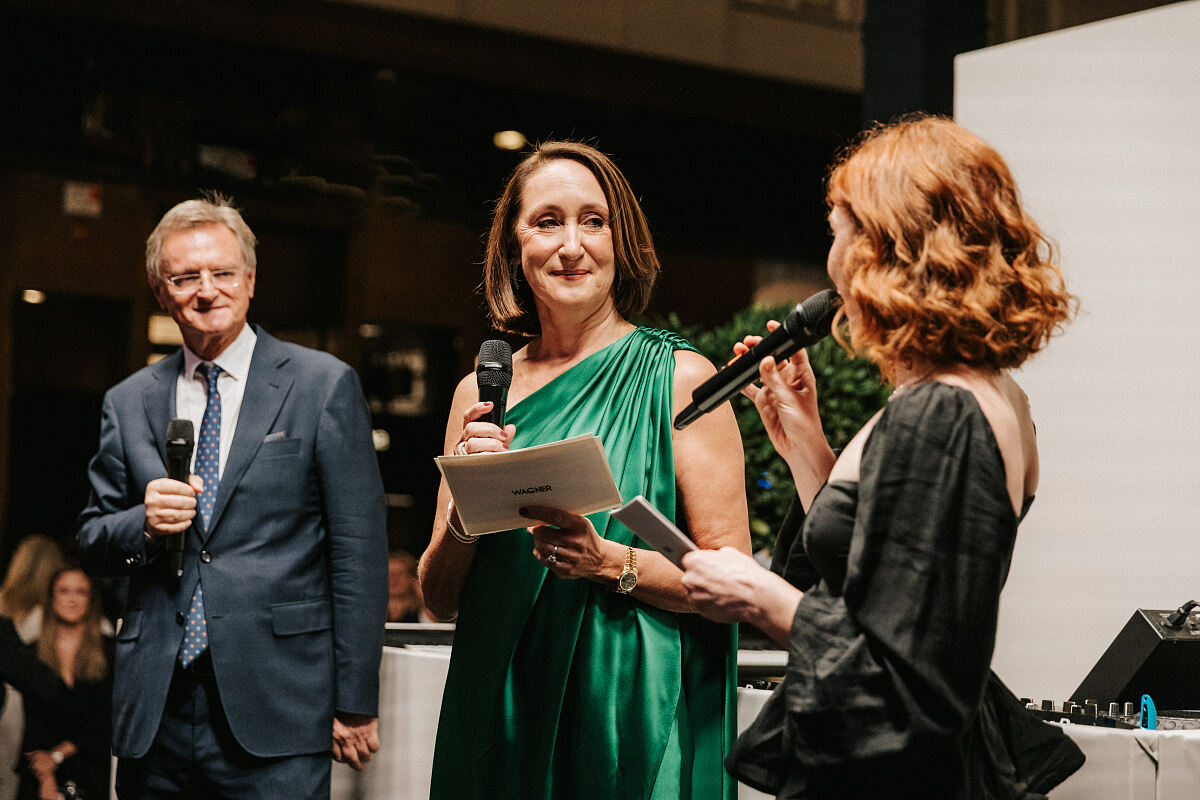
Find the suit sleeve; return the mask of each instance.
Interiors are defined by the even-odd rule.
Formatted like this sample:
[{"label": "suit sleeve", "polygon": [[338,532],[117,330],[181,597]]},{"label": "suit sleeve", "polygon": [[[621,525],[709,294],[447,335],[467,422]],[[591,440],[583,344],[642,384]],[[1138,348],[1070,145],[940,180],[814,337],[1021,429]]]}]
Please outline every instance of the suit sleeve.
[{"label": "suit sleeve", "polygon": [[798,608],[790,639],[786,702],[792,757],[809,768],[902,753],[929,756],[944,752],[969,725],[981,703],[995,641],[1000,592],[1007,573],[1017,522],[1006,493],[1003,462],[983,413],[968,392],[933,383],[913,391],[887,409],[867,443],[861,464],[859,498],[845,582],[839,594],[822,583],[805,595]]},{"label": "suit sleeve", "polygon": [[88,503],[80,515],[77,534],[78,556],[85,571],[94,576],[107,576],[125,573],[147,563],[151,554],[147,554],[143,532],[145,527],[144,487],[129,486],[128,468],[119,418],[110,392],[103,401],[99,448],[88,467],[90,490]]},{"label": "suit sleeve", "polygon": [[383,488],[372,440],[368,409],[358,378],[350,368],[344,365],[323,408],[317,436],[316,449],[323,508],[330,544],[330,573],[333,608],[336,684],[335,710],[377,717],[378,681],[387,603],[387,542]]}]

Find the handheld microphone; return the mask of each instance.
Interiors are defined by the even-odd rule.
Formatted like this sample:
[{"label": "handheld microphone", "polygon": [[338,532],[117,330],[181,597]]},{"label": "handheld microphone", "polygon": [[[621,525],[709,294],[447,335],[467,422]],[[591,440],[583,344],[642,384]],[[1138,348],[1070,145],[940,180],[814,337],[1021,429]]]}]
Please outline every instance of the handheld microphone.
[{"label": "handheld microphone", "polygon": [[[168,477],[174,480],[187,483],[190,471],[190,463],[194,447],[194,427],[191,419],[175,418],[170,421],[167,426],[165,447],[167,455]],[[171,573],[178,579],[182,577],[183,570],[182,566],[185,532],[166,536],[165,548],[169,556]]]},{"label": "handheld microphone", "polygon": [[797,305],[778,328],[767,335],[755,346],[719,371],[692,392],[692,401],[674,420],[674,429],[681,430],[701,416],[732,397],[759,376],[759,362],[769,355],[780,362],[802,348],[818,342],[830,333],[833,317],[842,303],[835,290],[827,289],[813,295]]},{"label": "handheld microphone", "polygon": [[503,428],[506,409],[507,395],[512,379],[512,351],[510,345],[503,340],[493,339],[482,343],[477,359],[476,372],[480,401],[490,401],[493,405],[492,410],[482,419]]}]

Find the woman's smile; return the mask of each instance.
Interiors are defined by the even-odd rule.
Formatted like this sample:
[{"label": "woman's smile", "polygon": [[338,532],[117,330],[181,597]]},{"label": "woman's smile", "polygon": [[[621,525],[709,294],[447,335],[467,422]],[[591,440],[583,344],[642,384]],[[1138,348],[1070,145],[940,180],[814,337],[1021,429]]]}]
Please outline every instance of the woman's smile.
[{"label": "woman's smile", "polygon": [[588,168],[572,159],[557,159],[539,168],[527,181],[516,226],[517,238],[520,244],[522,271],[539,305],[548,309],[582,311],[589,314],[612,302],[612,289],[616,272],[608,203],[599,182]]}]

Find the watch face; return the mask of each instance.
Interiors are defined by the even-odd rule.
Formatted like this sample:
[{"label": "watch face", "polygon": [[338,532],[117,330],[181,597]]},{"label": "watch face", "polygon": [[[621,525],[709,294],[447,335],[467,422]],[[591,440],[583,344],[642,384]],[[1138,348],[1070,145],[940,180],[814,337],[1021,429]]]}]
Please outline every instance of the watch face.
[{"label": "watch face", "polygon": [[637,580],[637,573],[632,571],[626,571],[619,577],[618,587],[621,592],[629,592],[636,586]]}]

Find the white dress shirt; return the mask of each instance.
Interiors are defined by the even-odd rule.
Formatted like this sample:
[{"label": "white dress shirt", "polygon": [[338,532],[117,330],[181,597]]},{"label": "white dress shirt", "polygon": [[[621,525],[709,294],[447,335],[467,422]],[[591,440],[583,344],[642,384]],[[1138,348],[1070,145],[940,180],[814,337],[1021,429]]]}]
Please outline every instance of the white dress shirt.
[{"label": "white dress shirt", "polygon": [[[221,369],[218,379],[218,392],[221,398],[222,412],[220,434],[218,476],[223,475],[236,429],[248,374],[257,337],[250,325],[245,324],[240,334],[225,350],[211,361]],[[204,378],[196,373],[196,369],[203,361],[184,344],[183,349],[184,363],[176,385],[176,417],[192,420],[198,442],[201,424],[207,403],[207,390]],[[193,452],[191,469],[194,474],[195,451]]]}]

